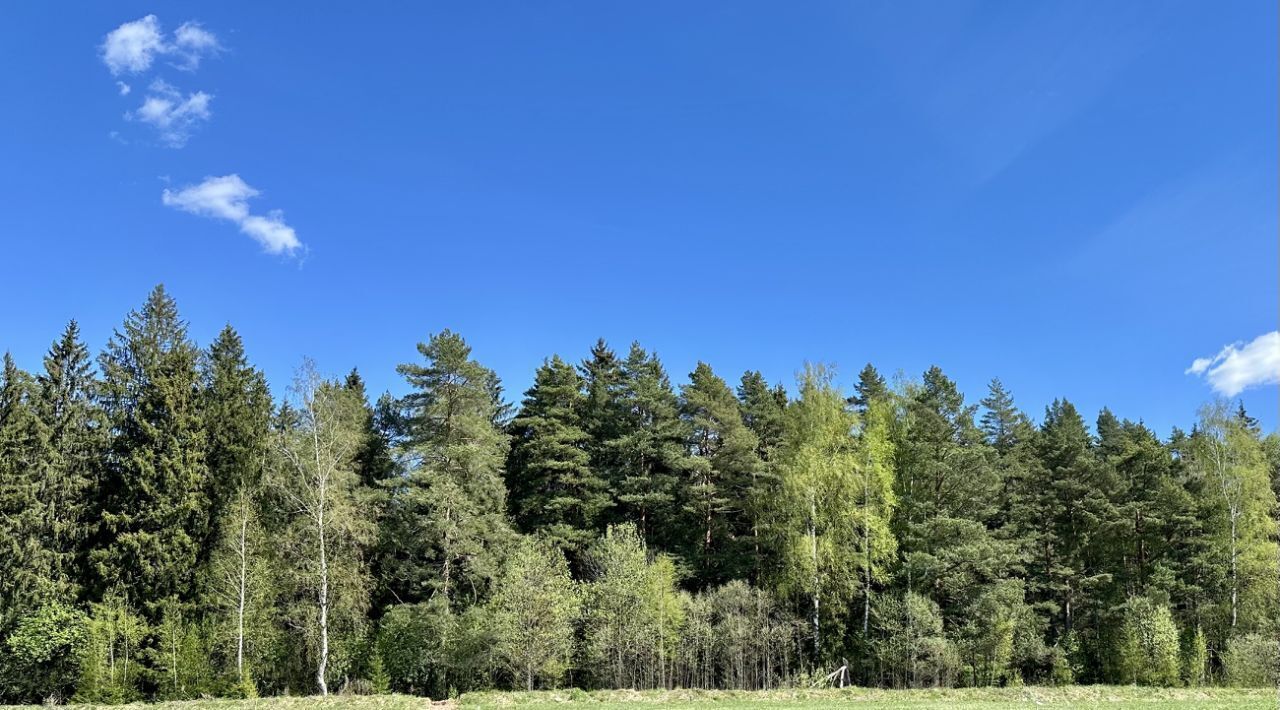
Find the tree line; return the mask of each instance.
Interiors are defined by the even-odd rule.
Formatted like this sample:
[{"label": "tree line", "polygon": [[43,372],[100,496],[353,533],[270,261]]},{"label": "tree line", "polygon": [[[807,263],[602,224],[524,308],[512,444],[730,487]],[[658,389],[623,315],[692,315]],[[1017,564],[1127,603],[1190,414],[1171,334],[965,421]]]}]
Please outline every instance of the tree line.
[{"label": "tree line", "polygon": [[72,321],[32,375],[6,355],[0,385],[0,702],[161,699],[394,690],[437,697],[489,687],[753,688],[829,682],[902,687],[1039,683],[1252,684],[1275,682],[1280,668],[1280,546],[1277,541],[1280,436],[1263,433],[1244,409],[1219,400],[1203,407],[1194,426],[1165,437],[1103,409],[1091,428],[1070,401],[1056,399],[1035,422],[997,379],[974,405],[939,368],[891,383],[868,364],[847,393],[827,366],[806,365],[791,392],[750,371],[732,385],[702,362],[677,389],[657,356],[634,343],[624,354],[599,341],[579,364],[550,356],[517,406],[507,404],[498,377],[450,330],[432,335],[399,370],[409,394],[371,400],[357,371],[333,380],[304,361],[286,399],[277,402],[230,325],[204,350],[193,344],[173,299],[160,286],[115,332],[95,362]]}]

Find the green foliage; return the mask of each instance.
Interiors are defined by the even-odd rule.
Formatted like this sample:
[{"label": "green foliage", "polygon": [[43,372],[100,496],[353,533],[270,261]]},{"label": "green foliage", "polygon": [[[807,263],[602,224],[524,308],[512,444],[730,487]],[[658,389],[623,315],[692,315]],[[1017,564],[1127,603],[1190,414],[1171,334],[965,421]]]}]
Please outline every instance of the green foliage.
[{"label": "green foliage", "polygon": [[591,548],[588,559],[589,581],[586,585],[583,604],[584,642],[583,651],[585,668],[598,683],[614,687],[667,687],[683,618],[683,606],[676,585],[675,567],[669,557],[659,554],[651,559],[642,538],[632,524],[609,527],[605,536]]},{"label": "green foliage", "polygon": [[1186,686],[1193,687],[1200,687],[1206,685],[1208,668],[1209,656],[1206,638],[1201,628],[1196,627],[1194,633],[1187,636],[1183,649],[1182,658],[1182,679]]},{"label": "green foliage", "polygon": [[395,690],[441,697],[500,686],[752,689],[833,681],[899,686],[1099,683],[1269,685],[1280,681],[1280,580],[1276,492],[1280,487],[1280,434],[1267,435],[1239,404],[1211,403],[1193,429],[1162,439],[1144,425],[1101,410],[1092,431],[1069,401],[1054,401],[1037,428],[995,379],[978,412],[938,368],[893,388],[868,364],[847,398],[824,367],[806,369],[794,400],[755,371],[744,374],[735,392],[703,362],[675,389],[657,356],[636,345],[621,359],[600,340],[577,370],[558,357],[545,360],[512,420],[495,373],[476,362],[463,338],[446,330],[418,347],[423,360],[399,367],[411,390],[400,400],[385,395],[372,407],[358,372],[330,382],[305,365],[291,399],[275,408],[263,374],[250,364],[238,335],[227,326],[202,355],[191,342],[173,300],[159,287],[115,334],[100,357],[100,381],[74,321],[55,339],[35,377],[5,357],[0,386],[0,702],[78,699],[102,702],[340,691],[355,694]]},{"label": "green foliage", "polygon": [[140,310],[132,312],[110,340],[100,360],[103,373],[102,397],[114,436],[100,490],[106,494],[102,515],[108,543],[93,555],[95,569],[104,586],[129,590],[152,619],[158,617],[158,603],[173,596],[190,598],[204,542],[208,537],[212,513],[207,494],[206,436],[200,412],[200,380],[197,370],[199,353],[187,335],[187,326],[179,317],[176,302],[158,285]]},{"label": "green foliage", "polygon": [[503,473],[510,437],[502,430],[505,413],[498,376],[472,359],[470,348],[460,336],[446,330],[417,346],[425,364],[402,364],[397,368],[414,390],[402,399],[407,425],[403,454],[413,463],[392,500],[385,539],[391,543],[386,568],[394,594],[403,601],[417,601],[439,593],[452,603],[465,599],[473,601],[496,575],[501,557],[513,537],[506,516],[507,501]]},{"label": "green foliage", "polygon": [[7,688],[4,695],[20,702],[39,702],[60,703],[71,696],[79,675],[79,666],[89,632],[89,619],[83,612],[61,603],[51,603],[20,619],[5,641],[8,656],[0,680]]},{"label": "green foliage", "polygon": [[442,603],[435,601],[417,604],[398,605],[390,608],[381,620],[377,643],[377,656],[381,659],[393,691],[440,697],[446,688],[447,660],[445,641],[450,635],[450,626],[454,623],[451,615]]},{"label": "green foliage", "polygon": [[[771,512],[771,529],[781,535],[782,568],[779,583],[783,592],[804,600],[812,625],[812,643],[816,657],[834,656],[843,642],[839,634],[822,635],[824,622],[831,623],[860,594],[865,600],[895,548],[887,523],[893,506],[892,479],[885,462],[891,449],[882,434],[862,440],[855,435],[860,425],[858,416],[846,407],[846,399],[832,383],[832,373],[825,368],[810,366],[800,378],[800,397],[787,408],[787,427],[777,461],[780,487]],[[882,428],[871,419],[866,431],[873,434]]]},{"label": "green foliage", "polygon": [[579,614],[579,597],[563,554],[558,548],[547,542],[526,538],[516,549],[508,560],[491,602],[490,621],[497,644],[495,651],[507,671],[530,691],[538,682],[554,688],[569,667],[573,650],[574,626]]},{"label": "green foliage", "polygon": [[1220,636],[1256,631],[1275,631],[1280,608],[1276,593],[1280,590],[1275,512],[1277,504],[1263,447],[1246,419],[1232,412],[1224,400],[1203,407],[1196,432],[1191,436],[1188,448],[1190,469],[1203,483],[1208,502],[1205,524],[1211,540],[1211,554],[1222,571],[1221,590],[1216,599],[1226,630]]},{"label": "green foliage", "polygon": [[164,605],[161,621],[152,628],[152,644],[147,648],[148,666],[157,697],[165,699],[180,700],[199,698],[215,690],[216,678],[206,650],[209,646],[207,631],[201,624],[191,621],[183,614],[180,606],[173,602]]},{"label": "green foliage", "polygon": [[1235,636],[1230,639],[1221,658],[1227,681],[1232,685],[1239,687],[1274,687],[1280,684],[1280,647],[1275,636],[1269,634],[1251,633]]},{"label": "green foliage", "polygon": [[334,652],[347,650],[360,638],[366,621],[371,584],[363,558],[375,539],[368,490],[362,486],[356,468],[356,457],[364,441],[364,403],[350,390],[335,382],[322,380],[310,362],[306,362],[293,385],[295,424],[280,435],[279,446],[283,461],[270,485],[277,504],[289,512],[274,540],[281,553],[280,583],[290,602],[281,610],[315,671],[315,686],[324,694],[331,679],[342,678],[351,655]]},{"label": "green foliage", "polygon": [[755,588],[738,579],[717,588],[683,598],[685,606],[675,673],[675,685],[683,687],[718,687],[738,689],[754,689],[774,687],[790,682],[799,666],[793,652],[803,641],[804,625],[778,603],[768,591]]},{"label": "green foliage", "polygon": [[989,585],[967,610],[960,637],[959,650],[964,663],[965,679],[969,685],[1018,685],[1026,678],[1042,681],[1049,653],[1043,642],[1043,626],[1033,609],[1026,604],[1024,586],[1021,580],[1011,579]]},{"label": "green foliage", "polygon": [[148,672],[143,660],[145,656],[143,644],[150,631],[146,621],[132,610],[123,597],[110,595],[103,602],[92,605],[89,616],[87,637],[81,651],[80,664],[80,675],[73,700],[78,702],[99,703],[121,703],[141,698],[140,684]]},{"label": "green foliage", "polygon": [[1118,682],[1129,682],[1141,685],[1169,686],[1178,684],[1180,677],[1180,643],[1179,632],[1168,607],[1144,597],[1130,599],[1125,611],[1123,624],[1117,636],[1116,662]]},{"label": "green foliage", "polygon": [[527,391],[518,415],[511,423],[512,449],[507,461],[506,480],[509,491],[513,518],[523,533],[539,532],[577,558],[594,538],[596,528],[610,501],[605,481],[590,467],[589,435],[583,427],[583,413],[588,401],[583,391],[584,381],[572,367],[556,356],[545,362],[536,372],[534,385]]},{"label": "green foliage", "polygon": [[959,661],[956,651],[943,633],[943,619],[938,605],[922,595],[907,591],[904,595],[887,599],[876,611],[882,635],[876,645],[878,660],[886,675],[885,682],[892,687],[920,687],[946,685],[951,683],[958,669]]},{"label": "green foliage", "polygon": [[695,580],[700,585],[708,585],[745,577],[753,572],[753,533],[757,529],[755,504],[760,494],[756,487],[763,464],[758,454],[759,438],[744,424],[737,400],[725,381],[714,374],[709,365],[700,362],[682,389],[680,407],[690,433],[689,448],[695,455],[689,463],[689,475],[684,493],[685,530],[702,530],[688,554],[696,569]]}]

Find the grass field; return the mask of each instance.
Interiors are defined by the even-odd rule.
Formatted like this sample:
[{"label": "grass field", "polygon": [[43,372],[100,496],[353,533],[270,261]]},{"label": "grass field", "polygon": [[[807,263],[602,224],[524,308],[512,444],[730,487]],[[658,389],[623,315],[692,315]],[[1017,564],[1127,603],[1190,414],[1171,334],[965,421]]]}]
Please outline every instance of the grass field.
[{"label": "grass field", "polygon": [[863,710],[914,709],[961,710],[999,710],[1018,708],[1104,708],[1108,710],[1154,710],[1185,708],[1277,710],[1280,706],[1280,695],[1273,689],[1151,689],[1105,686],[1058,688],[978,689],[897,691],[853,688],[842,690],[795,690],[760,692],[702,691],[552,691],[528,693],[473,693],[454,700],[436,701],[403,695],[270,698],[244,701],[228,700],[192,701],[126,706],[159,710],[302,710],[312,708],[336,710],[405,710],[423,708],[477,709],[490,708],[519,708],[523,710],[575,709],[612,710],[643,710],[650,707],[685,708],[696,710],[744,710],[763,708],[817,710],[825,708],[855,708]]}]

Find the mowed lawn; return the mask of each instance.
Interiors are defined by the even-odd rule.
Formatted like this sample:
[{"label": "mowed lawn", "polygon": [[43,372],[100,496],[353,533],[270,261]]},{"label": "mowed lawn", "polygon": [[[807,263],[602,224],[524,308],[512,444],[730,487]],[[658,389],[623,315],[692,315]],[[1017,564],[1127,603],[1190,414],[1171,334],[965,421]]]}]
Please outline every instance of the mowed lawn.
[{"label": "mowed lawn", "polygon": [[406,710],[424,708],[519,708],[526,710],[589,708],[600,710],[640,710],[651,707],[721,710],[776,708],[815,710],[822,708],[855,708],[869,710],[886,710],[894,708],[953,710],[998,710],[1017,708],[1105,708],[1109,710],[1147,710],[1189,708],[1274,710],[1280,707],[1280,693],[1273,689],[1152,689],[1106,686],[1059,688],[920,690],[900,691],[854,688],[839,690],[795,690],[756,692],[710,691],[553,691],[526,693],[472,693],[453,700],[436,701],[404,695],[266,698],[253,700],[211,700],[129,705],[124,707],[164,710],[301,710],[311,708],[338,710]]}]

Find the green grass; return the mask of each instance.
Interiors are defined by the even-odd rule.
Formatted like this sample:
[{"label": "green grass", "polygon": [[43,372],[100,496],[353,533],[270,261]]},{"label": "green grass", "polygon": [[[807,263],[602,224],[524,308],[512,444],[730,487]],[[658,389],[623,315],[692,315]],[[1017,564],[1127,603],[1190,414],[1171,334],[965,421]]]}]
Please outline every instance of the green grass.
[{"label": "green grass", "polygon": [[1108,686],[1087,686],[1062,688],[915,690],[901,691],[855,688],[840,690],[784,690],[760,692],[713,691],[550,691],[527,693],[472,693],[447,702],[402,695],[268,698],[252,700],[209,700],[123,706],[159,710],[301,710],[315,708],[335,710],[404,710],[424,708],[447,708],[454,710],[497,708],[517,708],[521,710],[644,710],[649,707],[684,708],[695,710],[734,710],[786,708],[792,710],[819,710],[827,708],[853,708],[858,710],[919,709],[954,710],[1001,710],[1017,708],[1104,708],[1108,710],[1154,710],[1190,708],[1258,710],[1280,708],[1280,696],[1275,689],[1154,689]]},{"label": "green grass", "polygon": [[1007,688],[916,690],[889,690],[854,688],[839,690],[787,690],[760,692],[709,691],[606,691],[587,693],[579,691],[557,691],[526,693],[488,693],[464,695],[459,701],[460,708],[518,708],[525,710],[578,707],[605,710],[621,709],[642,710],[647,706],[701,710],[744,710],[752,708],[779,708],[817,710],[821,708],[853,708],[861,710],[887,710],[891,708],[953,710],[1000,710],[1016,708],[1103,708],[1114,710],[1180,708],[1259,709],[1276,710],[1280,705],[1274,689],[1155,689],[1107,686],[1084,686],[1063,688]]}]

